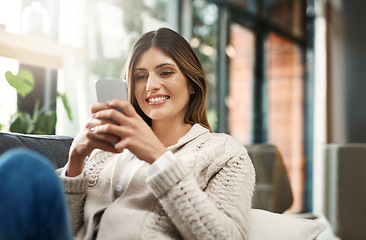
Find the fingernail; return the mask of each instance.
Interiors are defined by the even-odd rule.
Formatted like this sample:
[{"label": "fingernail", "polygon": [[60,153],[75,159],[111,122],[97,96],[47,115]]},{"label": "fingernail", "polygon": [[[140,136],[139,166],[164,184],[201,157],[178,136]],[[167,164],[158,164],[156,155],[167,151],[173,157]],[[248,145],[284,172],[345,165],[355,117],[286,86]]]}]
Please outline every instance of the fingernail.
[{"label": "fingernail", "polygon": [[94,128],[93,126],[90,130],[93,132],[96,130],[95,126]]}]

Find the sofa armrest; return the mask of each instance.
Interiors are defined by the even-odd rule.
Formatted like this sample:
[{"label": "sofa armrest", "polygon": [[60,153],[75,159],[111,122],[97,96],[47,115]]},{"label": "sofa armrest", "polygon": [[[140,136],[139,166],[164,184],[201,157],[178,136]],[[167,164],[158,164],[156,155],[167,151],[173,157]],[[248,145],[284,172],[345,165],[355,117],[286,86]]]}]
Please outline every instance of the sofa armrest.
[{"label": "sofa armrest", "polygon": [[18,147],[24,147],[35,151],[45,156],[54,164],[56,168],[62,167],[67,163],[69,149],[74,138],[68,136],[48,135],[38,135],[24,134],[12,133],[0,132],[0,154],[10,149]]}]

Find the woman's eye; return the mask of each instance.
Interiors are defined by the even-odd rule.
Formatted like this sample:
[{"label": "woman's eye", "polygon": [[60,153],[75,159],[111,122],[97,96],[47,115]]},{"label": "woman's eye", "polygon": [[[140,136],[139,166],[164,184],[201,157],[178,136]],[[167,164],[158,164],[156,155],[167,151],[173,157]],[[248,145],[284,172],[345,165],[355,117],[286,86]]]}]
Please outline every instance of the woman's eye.
[{"label": "woman's eye", "polygon": [[175,72],[169,71],[165,71],[160,74],[163,76],[169,76],[173,74]]},{"label": "woman's eye", "polygon": [[147,77],[144,75],[137,75],[139,76],[135,76],[135,80],[139,80],[144,79]]}]

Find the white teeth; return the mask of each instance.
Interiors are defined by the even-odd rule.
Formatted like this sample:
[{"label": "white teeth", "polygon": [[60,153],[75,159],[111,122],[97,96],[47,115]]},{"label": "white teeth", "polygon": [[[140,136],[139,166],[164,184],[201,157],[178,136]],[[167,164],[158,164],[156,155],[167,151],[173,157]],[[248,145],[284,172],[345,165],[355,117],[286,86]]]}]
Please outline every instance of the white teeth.
[{"label": "white teeth", "polygon": [[150,98],[147,100],[150,102],[157,102],[166,100],[170,97],[167,96],[165,97]]}]

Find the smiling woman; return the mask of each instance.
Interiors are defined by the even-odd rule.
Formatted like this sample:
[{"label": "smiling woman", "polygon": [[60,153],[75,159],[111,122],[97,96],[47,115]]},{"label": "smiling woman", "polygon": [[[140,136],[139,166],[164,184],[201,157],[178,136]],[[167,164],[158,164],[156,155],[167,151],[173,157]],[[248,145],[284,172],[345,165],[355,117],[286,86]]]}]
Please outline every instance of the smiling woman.
[{"label": "smiling woman", "polygon": [[[119,237],[131,239],[158,239],[162,238],[185,239],[247,239],[252,195],[254,187],[254,169],[246,150],[243,145],[228,135],[211,133],[207,120],[205,107],[207,90],[207,84],[200,62],[188,42],[176,32],[166,28],[162,28],[145,34],[134,44],[122,75],[128,83],[130,102],[115,99],[105,103],[97,103],[92,106],[92,115],[85,127],[75,138],[70,150],[68,163],[60,172],[65,185],[74,233],[76,239],[88,239],[94,236],[101,239],[109,239]],[[124,114],[116,110],[123,109]]]},{"label": "smiling woman", "polygon": [[[244,146],[238,141],[226,134],[211,133],[207,120],[205,107],[206,93],[206,81],[200,62],[187,41],[177,33],[167,28],[163,28],[145,34],[137,41],[132,50],[123,75],[129,83],[130,102],[120,99],[113,99],[107,102],[99,102],[91,106],[92,116],[74,139],[69,151],[68,163],[58,171],[65,188],[68,207],[71,223],[74,239],[247,239],[249,235],[251,200],[254,188],[255,174],[252,163]],[[23,201],[19,206],[27,206]]]},{"label": "smiling woman", "polygon": [[[209,129],[210,129],[207,119],[206,110],[207,84],[200,61],[191,47],[180,35],[169,29],[163,27],[157,31],[147,33],[138,40],[131,52],[129,65],[125,66],[125,71],[124,76],[128,82],[131,90],[130,101],[147,123],[151,126],[151,119],[141,110],[139,105],[135,96],[135,82],[141,78],[141,69],[145,70],[143,77],[147,78],[149,74],[143,65],[139,68],[141,64],[147,64],[149,57],[153,57],[154,61],[149,68],[156,68],[155,75],[160,75],[160,79],[166,79],[162,82],[168,82],[167,79],[177,79],[179,77],[185,79],[180,84],[185,85],[188,91],[189,103],[184,119],[185,123],[191,124],[194,123],[199,123]],[[156,84],[154,74],[151,78],[151,84]],[[183,88],[178,91],[186,92]]]},{"label": "smiling woman", "polygon": [[[164,125],[175,122],[174,125],[190,125],[184,122],[184,117],[187,111],[189,101],[191,92],[193,92],[192,88],[185,77],[170,57],[160,50],[156,48],[152,48],[143,53],[136,65],[135,73],[136,77],[134,94],[138,104],[147,117],[149,117],[156,126],[158,120],[164,120],[159,122]],[[140,73],[143,73],[145,77],[141,77]],[[154,125],[151,126],[154,130]]]},{"label": "smiling woman", "polygon": [[[142,54],[136,64],[136,69],[144,69],[145,77],[134,82],[135,88],[134,94],[138,104],[141,109],[146,116],[151,119],[151,125],[152,129],[159,128],[159,126],[167,127],[168,126],[174,126],[176,129],[180,127],[183,134],[187,132],[191,128],[191,124],[185,122],[185,117],[188,107],[191,93],[193,88],[186,78],[176,65],[173,60],[162,51],[154,47]],[[172,139],[162,139],[163,143],[169,142],[176,143],[178,140],[177,136]]]}]

